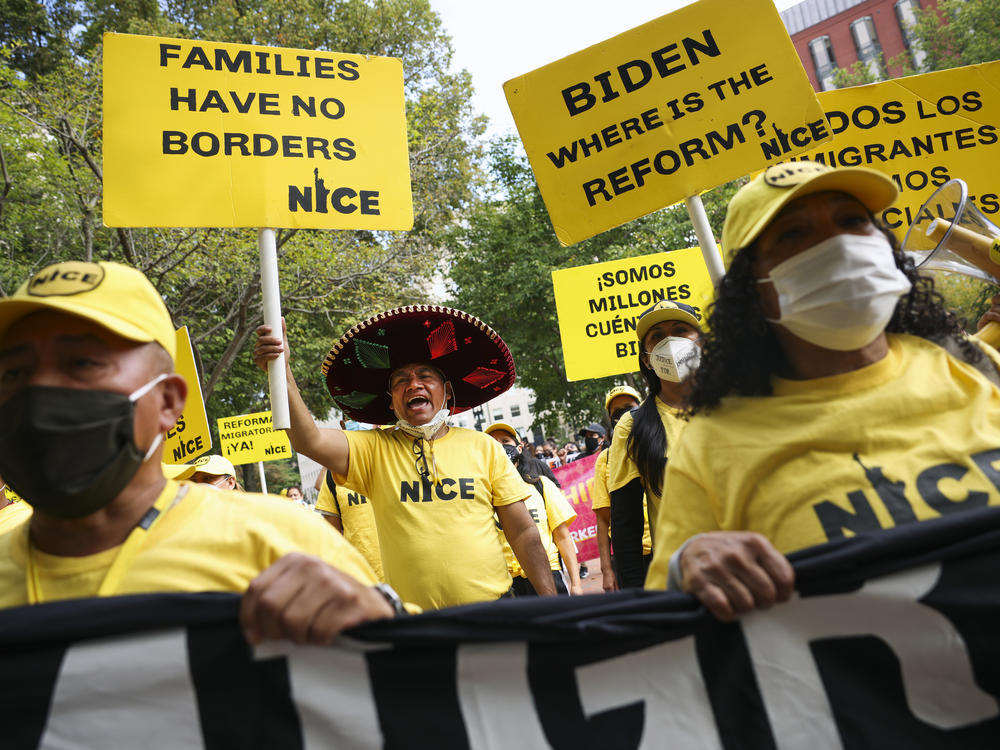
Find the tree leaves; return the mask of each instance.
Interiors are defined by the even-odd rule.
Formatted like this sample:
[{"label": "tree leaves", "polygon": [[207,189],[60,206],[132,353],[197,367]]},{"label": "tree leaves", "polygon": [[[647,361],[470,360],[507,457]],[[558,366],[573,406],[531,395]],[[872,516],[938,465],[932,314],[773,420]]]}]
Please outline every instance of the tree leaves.
[{"label": "tree leaves", "polygon": [[0,207],[0,292],[9,294],[35,270],[52,262],[67,258],[124,261],[143,270],[162,293],[176,325],[189,325],[201,371],[210,419],[267,408],[266,377],[249,361],[254,329],[262,322],[256,234],[252,229],[118,229],[103,227],[101,205],[101,33],[105,30],[401,57],[404,64],[415,222],[411,232],[311,231],[279,232],[279,265],[284,308],[294,357],[292,366],[308,406],[323,417],[333,404],[318,372],[324,355],[344,330],[375,311],[427,299],[427,281],[437,268],[439,239],[473,194],[479,157],[475,141],[484,125],[471,109],[471,81],[467,72],[450,72],[451,45],[427,0],[145,0],[41,3],[0,0],[8,51],[0,75],[0,141],[11,186]]},{"label": "tree leaves", "polygon": [[[567,248],[560,246],[520,144],[513,136],[494,140],[490,146],[488,195],[494,196],[470,207],[445,241],[451,257],[450,276],[454,306],[481,317],[501,334],[513,353],[518,373],[518,385],[535,391],[536,426],[544,428],[544,434],[568,437],[586,423],[608,421],[603,409],[605,391],[623,380],[642,390],[641,378],[629,376],[574,382],[566,382],[551,276],[551,270],[690,247],[698,243],[683,206],[670,207]],[[711,224],[721,230],[725,206],[735,189],[735,182],[703,196]]]}]

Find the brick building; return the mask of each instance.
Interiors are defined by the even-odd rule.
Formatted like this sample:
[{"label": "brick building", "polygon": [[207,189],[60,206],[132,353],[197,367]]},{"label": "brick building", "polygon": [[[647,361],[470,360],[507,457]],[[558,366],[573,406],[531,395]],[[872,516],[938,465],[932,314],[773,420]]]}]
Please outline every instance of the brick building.
[{"label": "brick building", "polygon": [[[918,50],[910,48],[908,29],[914,22],[916,10],[936,7],[938,0],[804,0],[780,13],[814,89],[820,91],[835,88],[834,73],[837,68],[847,68],[857,61],[871,65],[873,73],[878,77],[881,66],[904,52],[909,52],[911,63],[916,70],[921,70],[922,55]],[[896,67],[888,71],[892,75],[898,75],[901,71]]]}]

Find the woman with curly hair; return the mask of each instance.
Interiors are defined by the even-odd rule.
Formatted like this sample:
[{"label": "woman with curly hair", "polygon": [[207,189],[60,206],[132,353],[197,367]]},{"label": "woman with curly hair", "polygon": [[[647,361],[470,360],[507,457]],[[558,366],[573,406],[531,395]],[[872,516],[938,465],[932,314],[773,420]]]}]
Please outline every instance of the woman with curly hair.
[{"label": "woman with curly hair", "polygon": [[636,335],[641,344],[637,363],[648,387],[648,394],[637,409],[624,415],[615,427],[607,465],[607,487],[610,492],[610,523],[618,583],[621,588],[642,587],[651,558],[643,554],[644,496],[650,527],[654,528],[663,490],[664,473],[668,458],[675,451],[686,423],[683,417],[691,391],[691,376],[698,366],[701,339],[700,314],[695,308],[682,303],[661,301],[644,311],[636,320]]},{"label": "woman with curly hair", "polygon": [[659,515],[648,588],[679,587],[694,594],[721,620],[789,598],[794,574],[784,554],[820,543],[986,505],[1000,505],[1000,395],[997,352],[966,337],[954,315],[945,310],[931,279],[921,276],[873,215],[890,205],[899,194],[893,181],[866,168],[833,169],[811,161],[772,166],[733,196],[721,241],[729,268],[717,292],[690,403],[692,417],[666,474],[669,497]]}]

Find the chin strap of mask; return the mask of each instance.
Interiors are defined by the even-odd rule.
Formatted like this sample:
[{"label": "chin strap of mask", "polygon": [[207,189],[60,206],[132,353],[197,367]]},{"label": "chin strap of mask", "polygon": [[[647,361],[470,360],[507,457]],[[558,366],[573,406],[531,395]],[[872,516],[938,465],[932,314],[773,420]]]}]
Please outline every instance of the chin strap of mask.
[{"label": "chin strap of mask", "polygon": [[423,457],[427,463],[429,471],[428,475],[434,484],[440,484],[441,481],[437,471],[436,460],[434,453],[434,441],[433,437],[447,421],[451,411],[444,407],[426,424],[418,426],[412,424],[401,418],[397,421],[397,428],[415,439],[414,452],[420,456],[424,456],[424,442],[429,448],[429,457]]},{"label": "chin strap of mask", "polygon": [[[162,373],[129,395],[129,400],[134,403],[149,392],[154,387],[168,377],[167,373]],[[164,437],[162,433],[158,433],[156,437],[144,455],[143,462],[148,461],[162,441]]]},{"label": "chin strap of mask", "polygon": [[[434,437],[443,425],[447,424],[451,413],[448,407],[447,397],[443,406],[428,423],[419,426],[411,424],[405,419],[398,417],[396,427],[412,437],[416,438],[413,450],[420,456],[424,455],[423,443],[426,442],[429,448],[429,477],[434,485],[442,484],[438,474],[434,452]],[[446,389],[451,384],[446,381],[445,382]]]}]

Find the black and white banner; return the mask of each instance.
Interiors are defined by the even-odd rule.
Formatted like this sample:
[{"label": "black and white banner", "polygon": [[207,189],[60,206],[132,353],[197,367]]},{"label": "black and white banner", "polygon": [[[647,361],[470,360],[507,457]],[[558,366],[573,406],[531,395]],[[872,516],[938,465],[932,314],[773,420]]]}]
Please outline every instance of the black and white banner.
[{"label": "black and white banner", "polygon": [[0,612],[0,749],[39,748],[309,748],[453,748],[518,750],[599,748],[768,749],[877,748],[997,748],[1000,736],[1000,509],[986,509],[814,548],[794,556],[799,590],[791,602],[726,625],[717,622],[686,595],[636,592],[543,600],[502,601],[370,624],[328,649],[282,644],[248,649],[235,622],[239,597],[224,594],[160,595],[56,603]]}]

